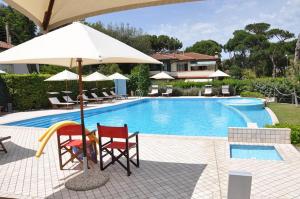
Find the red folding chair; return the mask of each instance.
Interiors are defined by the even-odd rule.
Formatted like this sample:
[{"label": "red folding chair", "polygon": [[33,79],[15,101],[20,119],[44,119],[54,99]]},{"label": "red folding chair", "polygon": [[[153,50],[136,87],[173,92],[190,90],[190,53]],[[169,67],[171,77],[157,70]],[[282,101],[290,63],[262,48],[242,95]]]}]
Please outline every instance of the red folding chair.
[{"label": "red folding chair", "polygon": [[[105,169],[116,161],[127,171],[127,174],[129,177],[131,173],[130,168],[130,162],[137,167],[139,167],[139,157],[138,136],[138,132],[133,133],[135,134],[128,135],[128,128],[126,124],[122,127],[117,127],[103,126],[98,123],[97,124],[99,138],[100,160],[100,166],[101,170]],[[111,157],[111,162],[110,162],[104,166],[103,159],[103,158],[108,155],[112,156]],[[136,148],[136,153],[131,156],[130,157],[129,150],[135,148]],[[120,160],[120,159],[123,155],[126,159],[126,165],[123,164]],[[110,140],[102,145],[102,138],[109,138]],[[134,136],[135,138],[135,142],[129,142],[129,139],[133,138]],[[115,156],[115,151],[116,149],[119,153],[119,154]],[[136,156],[136,161],[135,163],[132,159]]]},{"label": "red folding chair", "polygon": [[[84,163],[83,162],[80,156],[81,156],[83,152],[82,147],[83,144],[81,139],[78,139],[78,138],[79,136],[83,136],[82,135],[81,125],[77,124],[73,124],[75,125],[70,125],[59,128],[57,131],[58,150],[59,158],[60,169],[62,170],[64,166],[68,164],[69,162],[73,162],[76,158],[80,163]],[[91,139],[87,140],[87,149],[89,149],[89,153],[87,155],[87,160],[91,160],[95,163],[97,163],[96,144],[95,140]],[[63,158],[61,157],[66,154],[70,154],[70,158],[63,162]],[[87,137],[91,134],[95,135],[95,131],[89,132],[87,129],[85,133]],[[68,138],[61,141],[61,137],[66,137]],[[92,156],[91,152],[95,152],[94,159]],[[77,139],[76,139],[72,136],[76,136],[77,138]],[[77,151],[73,150],[76,149]]]}]

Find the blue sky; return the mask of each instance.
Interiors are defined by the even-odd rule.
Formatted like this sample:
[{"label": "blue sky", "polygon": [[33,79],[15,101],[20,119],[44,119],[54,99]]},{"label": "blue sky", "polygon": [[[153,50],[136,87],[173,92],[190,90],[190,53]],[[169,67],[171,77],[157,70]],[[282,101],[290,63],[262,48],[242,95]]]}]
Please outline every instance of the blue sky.
[{"label": "blue sky", "polygon": [[91,17],[86,20],[92,22],[100,21],[106,24],[114,24],[127,23],[137,28],[142,28],[144,32],[151,34],[164,34],[176,37],[183,42],[184,48],[191,45],[197,41],[211,39],[223,44],[232,36],[232,32],[237,29],[242,29],[247,24],[255,22],[265,22],[269,23],[274,27],[286,29],[298,35],[300,32],[300,0],[206,0],[202,1],[144,8]]},{"label": "blue sky", "polygon": [[212,39],[223,44],[232,36],[232,32],[237,29],[242,29],[247,24],[255,22],[265,22],[269,23],[274,27],[286,29],[298,35],[300,32],[300,0],[213,0],[207,0],[203,1],[160,6],[155,7],[143,8],[98,16],[87,19],[87,21],[95,22],[100,20],[105,24],[113,24],[128,23],[132,26],[143,29],[143,31],[152,34],[165,34],[176,37],[183,42],[184,47],[191,45],[195,42],[201,40]]}]

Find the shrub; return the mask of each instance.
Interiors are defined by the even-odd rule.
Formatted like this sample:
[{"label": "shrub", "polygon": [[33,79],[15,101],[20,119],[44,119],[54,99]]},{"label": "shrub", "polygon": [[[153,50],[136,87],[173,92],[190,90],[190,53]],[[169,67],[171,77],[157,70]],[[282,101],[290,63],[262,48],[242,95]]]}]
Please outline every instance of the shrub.
[{"label": "shrub", "polygon": [[132,69],[131,73],[129,77],[128,87],[130,91],[134,91],[139,90],[143,96],[147,95],[151,82],[149,76],[150,76],[149,71],[149,66],[140,64],[142,65],[138,65]]},{"label": "shrub", "polygon": [[264,98],[264,95],[258,92],[244,91],[240,93],[240,96],[243,97],[251,97],[260,98]]},{"label": "shrub", "polygon": [[[47,92],[54,91],[59,92],[65,90],[65,82],[45,82],[44,80],[51,75],[29,74],[22,75],[14,74],[8,74],[6,75],[0,75],[0,85],[2,81],[3,82],[7,91],[6,93],[7,97],[7,101],[13,104],[13,108],[17,110],[26,110],[35,109],[48,108],[49,106],[48,97]],[[78,94],[78,85],[77,81],[69,81],[68,86],[68,90],[72,91],[72,97],[75,98]],[[102,82],[98,87],[99,91],[104,87],[109,88],[113,87],[113,81],[109,81],[107,82]],[[84,82],[84,89],[88,90],[96,86],[96,82]],[[0,93],[2,98],[4,96]]]},{"label": "shrub", "polygon": [[290,128],[291,130],[291,143],[294,144],[299,144],[300,142],[300,124],[298,125],[293,125],[285,123],[277,123],[279,124],[272,125],[268,125],[265,127],[270,128]]}]

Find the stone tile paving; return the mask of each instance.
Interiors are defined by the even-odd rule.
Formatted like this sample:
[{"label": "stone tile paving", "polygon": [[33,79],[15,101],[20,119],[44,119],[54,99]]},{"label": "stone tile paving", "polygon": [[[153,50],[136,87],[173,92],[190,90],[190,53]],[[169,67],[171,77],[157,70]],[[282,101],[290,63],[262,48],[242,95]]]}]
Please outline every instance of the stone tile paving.
[{"label": "stone tile paving", "polygon": [[[40,159],[36,159],[34,156],[39,144],[36,140],[45,129],[37,128],[14,127],[0,126],[0,136],[12,135],[11,141],[5,143],[9,152],[8,154],[0,153],[0,197],[30,198],[202,198],[226,198],[228,170],[240,170],[252,172],[253,176],[252,198],[300,198],[300,155],[292,145],[282,144],[274,145],[286,161],[231,160],[229,156],[229,143],[224,139],[216,138],[140,135],[140,145],[141,165],[139,169],[132,167],[132,175],[127,177],[125,170],[116,164],[110,167],[105,171],[110,177],[109,183],[102,187],[91,191],[79,192],[67,190],[63,183],[81,170],[77,163],[71,163],[67,169],[60,171],[58,163],[56,136],[52,137]],[[99,169],[99,165],[94,165],[91,169]]]}]

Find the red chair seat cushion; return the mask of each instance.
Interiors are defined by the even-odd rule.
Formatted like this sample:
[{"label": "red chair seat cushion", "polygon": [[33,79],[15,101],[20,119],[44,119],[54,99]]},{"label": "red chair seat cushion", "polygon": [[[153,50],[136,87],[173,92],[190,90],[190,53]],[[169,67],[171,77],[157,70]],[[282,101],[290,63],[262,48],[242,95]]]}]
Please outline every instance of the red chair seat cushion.
[{"label": "red chair seat cushion", "polygon": [[[124,149],[122,150],[126,149],[126,142],[120,142],[114,141],[116,142],[113,142],[103,147],[105,148],[120,149]],[[128,143],[129,147],[129,149],[136,146],[136,143]]]},{"label": "red chair seat cushion", "polygon": [[[82,140],[72,140],[68,142],[62,145],[64,146],[81,148],[82,146]],[[86,142],[88,146],[90,143],[91,142],[87,140]]]}]

